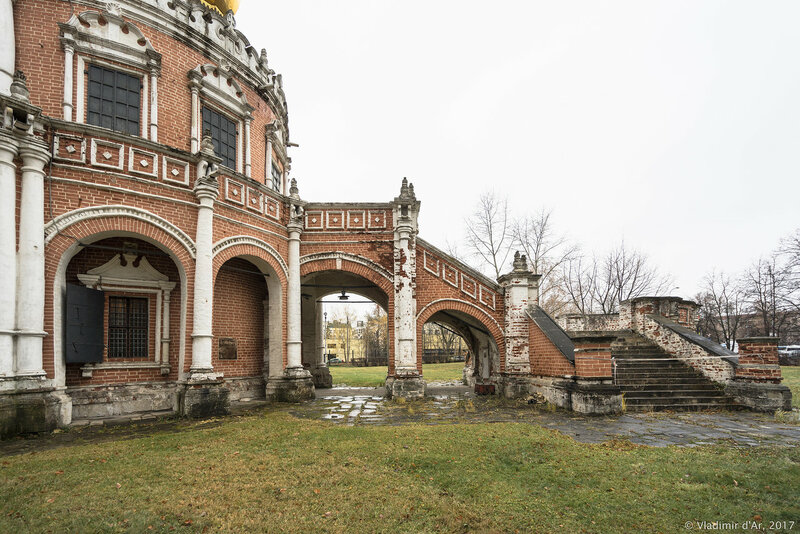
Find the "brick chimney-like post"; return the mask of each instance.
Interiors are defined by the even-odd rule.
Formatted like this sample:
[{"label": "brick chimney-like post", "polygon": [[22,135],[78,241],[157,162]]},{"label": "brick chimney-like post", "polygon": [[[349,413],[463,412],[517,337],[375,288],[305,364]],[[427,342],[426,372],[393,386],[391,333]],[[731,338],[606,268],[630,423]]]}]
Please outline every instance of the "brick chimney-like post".
[{"label": "brick chimney-like post", "polygon": [[737,340],[739,351],[739,364],[736,370],[736,379],[757,382],[765,382],[780,383],[782,379],[781,371],[778,361],[778,348],[779,337],[751,337]]}]

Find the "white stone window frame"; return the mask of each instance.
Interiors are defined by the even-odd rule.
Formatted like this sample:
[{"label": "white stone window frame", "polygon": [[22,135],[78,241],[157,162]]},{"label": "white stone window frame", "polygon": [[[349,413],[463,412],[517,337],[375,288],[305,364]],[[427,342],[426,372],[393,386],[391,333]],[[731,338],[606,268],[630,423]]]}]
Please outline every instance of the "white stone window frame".
[{"label": "white stone window frame", "polygon": [[[81,367],[82,377],[91,378],[94,370],[113,369],[160,369],[162,375],[167,375],[170,370],[169,357],[170,337],[170,312],[171,294],[177,284],[151,266],[144,255],[140,260],[144,280],[120,276],[125,270],[113,264],[120,261],[118,254],[105,264],[84,274],[79,274],[78,278],[84,286],[106,292],[120,293],[126,296],[142,296],[149,299],[156,297],[156,310],[154,324],[154,347],[153,356],[146,361],[123,361],[109,360],[104,350],[104,362],[87,364]],[[138,256],[131,254],[124,254],[128,265],[132,265]],[[108,324],[103,322],[104,338],[108,335]],[[148,339],[151,325],[148,318]]]},{"label": "white stone window frame", "polygon": [[[110,11],[87,11],[73,15],[67,23],[60,24],[61,42],[65,55],[63,110],[64,120],[77,122],[85,125],[87,115],[86,104],[87,98],[88,66],[92,64],[125,73],[140,78],[142,82],[140,107],[141,113],[140,134],[142,138],[158,142],[158,80],[161,70],[161,56],[135,24],[122,18],[117,7]],[[77,68],[74,72],[73,63],[77,63]]]},{"label": "white stone window frame", "polygon": [[251,128],[254,108],[248,102],[241,85],[237,82],[229,68],[212,64],[203,64],[189,72],[191,99],[192,103],[191,120],[191,153],[198,153],[202,137],[202,110],[205,105],[237,123],[238,128],[236,158],[236,167],[233,171],[251,178],[252,172],[252,153]]},{"label": "white stone window frame", "polygon": [[[265,178],[265,184],[272,190],[284,195],[286,194],[287,179],[291,160],[288,156],[284,140],[285,136],[285,131],[282,124],[279,120],[276,120],[266,126],[265,133],[266,139]],[[274,183],[272,173],[274,162],[277,160],[282,167],[280,188],[276,190],[273,186]]]}]

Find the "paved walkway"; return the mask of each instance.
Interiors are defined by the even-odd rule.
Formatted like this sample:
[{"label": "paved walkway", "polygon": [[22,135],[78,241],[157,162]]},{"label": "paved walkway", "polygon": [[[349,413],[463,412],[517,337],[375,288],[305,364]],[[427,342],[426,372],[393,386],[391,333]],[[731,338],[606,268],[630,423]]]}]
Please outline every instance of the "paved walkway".
[{"label": "paved walkway", "polygon": [[[399,425],[411,423],[433,424],[510,422],[539,425],[557,430],[581,442],[598,443],[617,438],[628,439],[634,443],[652,446],[694,446],[723,442],[738,446],[781,445],[794,447],[800,445],[800,422],[782,424],[770,415],[747,412],[723,412],[628,414],[609,416],[587,416],[518,401],[508,401],[494,396],[476,397],[470,388],[448,384],[430,384],[426,400],[404,403],[386,401],[383,388],[336,388],[318,391],[315,400],[296,405],[282,405],[268,406],[262,401],[234,405],[233,413],[239,415],[277,410],[286,411],[300,418],[322,419],[343,425]],[[147,415],[83,423],[83,427],[51,434],[0,441],[0,457],[67,446],[137,438],[161,432],[180,432],[186,430],[223,425],[229,419],[221,417],[200,421],[165,416],[151,422]]]},{"label": "paved walkway", "polygon": [[424,401],[405,404],[386,402],[383,397],[383,388],[337,388],[317,391],[317,400],[291,408],[291,412],[298,417],[326,419],[339,424],[358,425],[396,425],[412,422],[429,424],[493,422],[522,422],[556,429],[582,442],[597,443],[616,438],[628,439],[634,443],[653,446],[696,446],[723,441],[741,446],[754,446],[770,444],[792,446],[800,445],[800,423],[780,423],[771,415],[746,412],[635,413],[610,416],[589,416],[511,401],[505,401],[496,397],[476,397],[469,388],[432,384],[428,389],[428,398]]}]

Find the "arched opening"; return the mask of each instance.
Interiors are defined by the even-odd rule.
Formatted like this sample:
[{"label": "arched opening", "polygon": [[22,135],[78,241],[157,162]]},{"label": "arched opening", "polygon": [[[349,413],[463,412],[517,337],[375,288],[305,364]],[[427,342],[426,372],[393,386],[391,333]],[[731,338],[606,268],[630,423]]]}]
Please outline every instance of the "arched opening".
[{"label": "arched opening", "polygon": [[[72,415],[75,420],[149,411],[172,411],[173,399],[169,384],[178,379],[183,359],[186,303],[186,273],[175,253],[162,244],[142,235],[126,232],[105,232],[83,238],[67,247],[61,258],[54,281],[54,329],[53,343],[56,383],[67,387],[72,399]],[[98,384],[114,386],[114,396],[97,396],[92,390]]]},{"label": "arched opening", "polygon": [[268,341],[265,335],[268,329],[264,320],[268,318],[269,294],[265,280],[268,275],[259,270],[257,266],[240,256],[228,260],[218,268],[214,283],[212,364],[215,370],[223,373],[233,399],[250,398],[259,393],[263,394],[265,364],[268,360],[268,354],[265,350]]},{"label": "arched opening", "polygon": [[390,360],[390,343],[388,309],[389,297],[381,287],[364,277],[347,271],[324,270],[308,274],[302,278],[302,305],[303,365],[311,371],[317,388],[328,388],[335,382],[355,386],[381,386],[387,377]]},{"label": "arched opening", "polygon": [[499,352],[495,341],[491,333],[482,323],[470,315],[456,310],[438,310],[422,325],[422,353],[421,357],[423,378],[430,384],[440,382],[449,383],[460,382],[470,386],[476,386],[476,392],[492,382],[492,377],[499,368]]},{"label": "arched opening", "polygon": [[[427,383],[459,381],[474,388],[477,393],[491,393],[497,376],[501,370],[503,355],[503,340],[502,331],[496,320],[484,311],[471,304],[458,300],[445,299],[428,304],[418,313],[417,320],[418,368]],[[459,352],[456,347],[460,341],[463,351]],[[440,339],[440,332],[444,332],[445,340]]]}]

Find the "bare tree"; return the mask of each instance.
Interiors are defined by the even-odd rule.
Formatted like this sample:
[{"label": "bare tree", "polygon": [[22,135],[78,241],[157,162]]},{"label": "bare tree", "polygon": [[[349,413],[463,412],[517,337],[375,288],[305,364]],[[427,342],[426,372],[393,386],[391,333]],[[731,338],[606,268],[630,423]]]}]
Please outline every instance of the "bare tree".
[{"label": "bare tree", "polygon": [[575,244],[570,242],[565,235],[556,233],[551,220],[553,211],[542,209],[538,213],[512,220],[512,233],[515,243],[527,256],[529,265],[534,272],[541,275],[540,284],[540,305],[550,313],[557,313],[569,303],[569,299],[563,289],[563,280],[561,276],[561,267],[579,253],[579,247]]},{"label": "bare tree", "polygon": [[702,328],[702,333],[720,343],[724,343],[728,349],[733,350],[735,342],[745,311],[745,298],[743,289],[740,281],[727,275],[723,272],[712,271],[703,280],[703,291],[698,297],[698,302],[702,304],[701,316],[706,323]]},{"label": "bare tree", "polygon": [[481,195],[474,212],[465,219],[466,231],[466,244],[470,252],[475,256],[480,259],[484,267],[490,268],[496,278],[502,274],[510,253],[513,239],[511,232],[507,199],[499,199],[494,192],[488,192]]},{"label": "bare tree", "polygon": [[562,270],[572,305],[581,313],[597,313],[608,314],[617,311],[620,302],[644,295],[662,296],[669,290],[672,284],[671,276],[663,274],[656,268],[650,265],[646,255],[635,250],[628,249],[623,242],[600,258],[595,256],[590,262],[580,256],[568,260]]},{"label": "bare tree", "polygon": [[774,254],[768,258],[762,258],[755,262],[745,273],[744,278],[746,297],[750,305],[759,318],[759,325],[755,328],[758,335],[781,337],[782,333],[790,318],[789,312],[794,306],[791,299],[793,290],[792,277],[793,273],[789,265],[781,262],[778,254]]}]

